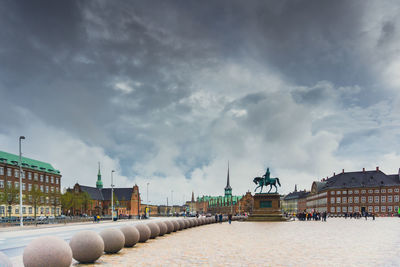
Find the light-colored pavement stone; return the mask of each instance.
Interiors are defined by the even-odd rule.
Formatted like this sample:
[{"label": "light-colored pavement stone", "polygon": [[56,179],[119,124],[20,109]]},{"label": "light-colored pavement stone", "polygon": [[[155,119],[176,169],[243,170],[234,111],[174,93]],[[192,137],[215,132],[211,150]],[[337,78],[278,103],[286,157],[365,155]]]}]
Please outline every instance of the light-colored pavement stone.
[{"label": "light-colored pavement stone", "polygon": [[123,248],[118,255],[105,255],[100,258],[96,265],[84,265],[88,266],[229,266],[398,266],[400,261],[400,249],[399,218],[378,218],[374,221],[334,218],[325,222],[299,222],[267,223],[234,221],[231,225],[227,223],[205,225],[159,237],[131,248]]}]

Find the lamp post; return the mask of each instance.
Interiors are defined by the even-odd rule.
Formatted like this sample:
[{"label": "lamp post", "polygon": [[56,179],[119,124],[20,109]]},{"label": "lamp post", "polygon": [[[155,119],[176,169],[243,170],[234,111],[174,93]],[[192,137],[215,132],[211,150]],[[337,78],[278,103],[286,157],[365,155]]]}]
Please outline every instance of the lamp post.
[{"label": "lamp post", "polygon": [[114,220],[114,210],[113,195],[114,190],[113,189],[114,185],[113,184],[113,173],[116,171],[112,170],[111,173],[111,207],[112,205],[111,209],[112,221]]},{"label": "lamp post", "polygon": [[19,187],[20,206],[19,210],[20,218],[20,225],[22,228],[23,224],[22,209],[22,159],[21,144],[21,140],[26,138],[24,136],[20,136],[19,139],[19,176],[20,180]]},{"label": "lamp post", "polygon": [[171,190],[171,211],[173,217],[173,190]]},{"label": "lamp post", "polygon": [[[146,215],[147,217],[147,213],[149,209],[148,208],[149,199],[148,198],[149,193],[148,190],[149,186],[149,182],[147,182],[147,204],[146,211]],[[149,212],[148,216],[148,218],[150,214]]]}]

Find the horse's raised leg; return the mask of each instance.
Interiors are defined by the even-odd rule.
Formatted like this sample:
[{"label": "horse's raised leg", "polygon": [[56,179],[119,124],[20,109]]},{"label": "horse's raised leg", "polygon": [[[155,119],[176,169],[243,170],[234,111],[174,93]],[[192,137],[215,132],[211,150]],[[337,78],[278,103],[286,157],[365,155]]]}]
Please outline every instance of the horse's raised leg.
[{"label": "horse's raised leg", "polygon": [[256,191],[256,190],[262,185],[260,185],[256,187],[254,191],[255,193]]},{"label": "horse's raised leg", "polygon": [[268,192],[269,194],[272,188],[272,185],[270,183],[270,188]]},{"label": "horse's raised leg", "polygon": [[275,189],[276,187],[276,192],[274,193],[277,193],[277,187],[274,183]]}]

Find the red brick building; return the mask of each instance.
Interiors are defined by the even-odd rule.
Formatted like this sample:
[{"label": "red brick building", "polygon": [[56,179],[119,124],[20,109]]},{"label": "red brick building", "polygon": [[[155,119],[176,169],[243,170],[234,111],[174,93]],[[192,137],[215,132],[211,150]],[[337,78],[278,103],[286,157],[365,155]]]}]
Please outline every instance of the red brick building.
[{"label": "red brick building", "polygon": [[307,198],[307,211],[317,210],[321,212],[326,211],[331,214],[336,215],[341,215],[348,213],[358,212],[363,213],[368,212],[383,216],[390,216],[393,214],[397,214],[400,202],[399,200],[400,194],[400,179],[399,174],[388,175],[379,170],[378,166],[376,170],[370,171],[363,170],[356,172],[344,172],[344,170],[339,174],[334,174],[332,177],[324,179],[318,182],[313,182],[310,195]]}]

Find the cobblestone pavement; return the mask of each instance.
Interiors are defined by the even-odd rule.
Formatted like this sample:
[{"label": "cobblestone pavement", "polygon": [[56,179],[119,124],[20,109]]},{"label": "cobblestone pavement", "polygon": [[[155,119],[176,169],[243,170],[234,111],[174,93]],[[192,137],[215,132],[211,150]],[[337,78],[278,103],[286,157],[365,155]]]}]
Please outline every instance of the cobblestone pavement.
[{"label": "cobblestone pavement", "polygon": [[251,222],[238,222],[206,225],[177,232],[142,243],[137,244],[132,248],[125,248],[117,254],[111,255],[103,255],[94,265],[82,265],[75,263],[74,266],[400,266],[400,218],[378,218],[374,221],[362,219],[357,220],[353,219],[335,218],[324,222],[293,222],[273,223]]}]

